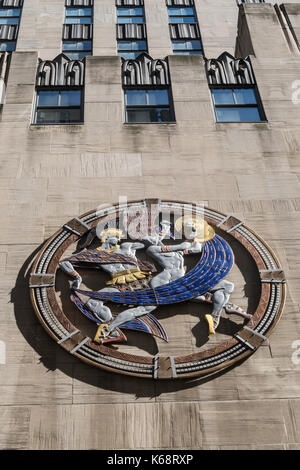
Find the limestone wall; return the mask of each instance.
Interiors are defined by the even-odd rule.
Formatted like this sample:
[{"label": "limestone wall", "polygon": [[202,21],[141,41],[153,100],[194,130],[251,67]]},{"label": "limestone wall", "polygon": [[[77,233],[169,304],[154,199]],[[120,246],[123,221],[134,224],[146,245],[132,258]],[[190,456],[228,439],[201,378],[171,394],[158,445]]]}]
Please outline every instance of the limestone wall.
[{"label": "limestone wall", "polygon": [[[114,0],[95,0],[94,56],[86,59],[84,125],[40,126],[31,125],[35,94],[35,78],[38,58],[52,59],[61,52],[61,37],[64,14],[64,0],[25,0],[17,50],[12,57],[5,104],[1,112],[0,133],[0,190],[1,222],[0,255],[0,340],[6,344],[6,364],[0,364],[0,447],[24,449],[133,449],[156,448],[214,449],[239,448],[292,449],[300,446],[300,365],[292,363],[293,344],[300,339],[300,296],[299,292],[300,240],[300,107],[299,98],[300,60],[295,37],[287,37],[272,5],[248,5],[240,9],[239,36],[236,42],[239,11],[234,0],[195,0],[206,56],[215,57],[224,51],[256,54],[251,58],[267,120],[261,123],[216,123],[202,56],[169,56],[176,124],[124,124],[124,111],[120,72],[121,60],[116,54]],[[154,197],[192,201],[205,201],[208,206],[238,217],[255,230],[274,248],[284,268],[288,282],[288,296],[283,318],[271,337],[269,346],[263,346],[244,364],[212,380],[199,380],[192,383],[156,383],[103,372],[81,363],[54,344],[37,322],[30,303],[26,277],[33,255],[44,241],[67,221],[105,202],[117,202],[120,194],[135,199]],[[154,58],[172,54],[164,0],[145,0],[149,49]],[[184,327],[171,330],[181,348],[195,346],[196,338],[190,335],[191,325],[177,320]],[[298,40],[299,4],[286,8]],[[244,298],[242,290],[236,295]]]}]

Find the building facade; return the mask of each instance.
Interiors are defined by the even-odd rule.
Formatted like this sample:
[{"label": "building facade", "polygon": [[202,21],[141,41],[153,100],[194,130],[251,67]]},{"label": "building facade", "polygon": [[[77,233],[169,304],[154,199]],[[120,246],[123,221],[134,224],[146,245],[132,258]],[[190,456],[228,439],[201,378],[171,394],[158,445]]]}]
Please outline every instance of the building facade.
[{"label": "building facade", "polygon": [[[299,293],[300,129],[300,1],[285,3],[253,1],[214,0],[0,0],[0,108],[1,246],[1,311],[0,448],[8,449],[298,449],[300,445],[300,298]],[[287,300],[282,319],[267,345],[262,346],[250,359],[218,377],[187,382],[167,382],[143,381],[98,370],[80,362],[55,345],[39,324],[30,303],[28,281],[32,261],[44,241],[69,220],[102,204],[118,202],[120,195],[134,201],[149,198],[198,202],[244,221],[272,246],[284,269],[287,281]],[[175,321],[166,313],[163,319],[172,339],[168,345],[140,344],[127,351],[141,350],[145,354],[174,354],[177,347],[190,354],[204,345],[199,340],[203,323],[187,309]],[[256,289],[247,278],[247,260],[240,260],[246,266],[232,273],[236,288],[233,300],[247,306]],[[232,325],[224,318],[222,338],[232,333]]]}]

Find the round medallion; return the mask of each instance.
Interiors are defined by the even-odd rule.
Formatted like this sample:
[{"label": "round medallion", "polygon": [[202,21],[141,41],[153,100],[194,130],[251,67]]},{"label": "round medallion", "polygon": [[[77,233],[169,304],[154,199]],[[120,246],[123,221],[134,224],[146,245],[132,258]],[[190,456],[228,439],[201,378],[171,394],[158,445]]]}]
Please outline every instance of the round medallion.
[{"label": "round medallion", "polygon": [[249,356],[264,344],[279,320],[284,306],[286,288],[284,274],[274,253],[257,234],[236,218],[205,207],[182,202],[151,200],[143,200],[100,208],[69,221],[47,241],[35,259],[30,278],[30,291],[33,307],[43,327],[59,345],[86,363],[111,371],[151,379],[177,379],[207,375],[227,368]]}]

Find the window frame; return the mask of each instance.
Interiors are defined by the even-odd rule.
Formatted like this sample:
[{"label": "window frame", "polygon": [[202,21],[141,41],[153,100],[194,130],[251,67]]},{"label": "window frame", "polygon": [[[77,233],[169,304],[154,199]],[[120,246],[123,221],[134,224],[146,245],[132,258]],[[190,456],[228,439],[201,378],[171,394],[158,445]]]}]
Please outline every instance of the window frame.
[{"label": "window frame", "polygon": [[[191,38],[191,37],[171,38],[172,47],[173,55],[200,55],[204,55],[204,50],[199,21],[196,6],[192,5],[193,6],[185,7],[167,6],[168,12],[169,24],[169,28],[175,25],[182,24],[190,24],[194,25],[198,28],[199,34],[195,37]],[[178,17],[186,18],[192,15],[170,15],[170,11],[173,9],[178,9],[180,8],[190,8],[194,11],[193,16],[196,20],[193,22],[172,22],[169,20],[173,17],[174,18]],[[199,40],[201,45],[201,49],[194,49],[195,53],[193,54],[193,49],[187,49],[180,54],[179,50],[174,49],[174,41],[191,41],[193,40]],[[190,53],[185,52],[190,50]]]},{"label": "window frame", "polygon": [[[3,19],[18,19],[18,23],[0,23],[0,25],[19,25],[22,12],[22,8],[20,7],[0,7],[0,20]],[[14,11],[18,10],[20,11],[19,15],[4,16],[1,14],[1,10],[7,11],[10,10]]]},{"label": "window frame", "polygon": [[[7,16],[1,16],[1,14],[0,13],[0,18],[17,18],[19,19],[18,23],[14,24],[7,24],[6,26],[18,26],[16,37],[15,39],[0,39],[0,46],[4,43],[9,43],[13,44],[14,42],[14,48],[10,51],[6,51],[8,52],[14,52],[16,49],[17,45],[19,28],[21,21],[23,6],[17,6],[19,7],[13,6],[1,6],[0,10],[11,10],[15,11],[16,10],[20,10],[20,14],[19,15]],[[5,26],[3,23],[3,25],[0,25],[1,26]],[[4,52],[6,52],[5,51],[1,51]]]},{"label": "window frame", "polygon": [[[64,54],[72,60],[83,60],[85,57],[93,55],[93,36],[89,39],[64,39],[62,36],[62,53]],[[65,6],[65,20],[64,25],[93,25],[94,23],[94,11],[93,6],[85,7],[77,7]],[[89,40],[91,43],[91,48],[84,50],[72,49],[64,50],[64,43],[75,43],[84,42]],[[91,15],[87,16],[67,16],[67,11],[76,9],[78,10],[86,8],[91,9]],[[66,20],[68,18],[89,18],[91,19],[90,23],[67,23]],[[69,57],[70,54],[82,54],[82,58],[77,58]]]},{"label": "window frame", "polygon": [[[42,126],[55,125],[80,125],[84,124],[84,87],[78,86],[68,87],[54,86],[52,87],[47,86],[43,87],[36,87],[34,106],[33,113],[32,125]],[[51,105],[47,106],[38,106],[38,97],[40,92],[64,92],[67,91],[80,91],[81,93],[80,106],[61,106],[59,105],[55,106]],[[80,109],[80,121],[70,122],[51,122],[43,123],[37,122],[37,114],[39,109],[49,109],[53,110],[68,109]]]},{"label": "window frame", "polygon": [[[123,87],[124,95],[123,93],[124,111],[124,124],[130,125],[149,124],[172,124],[176,123],[176,120],[174,106],[171,87],[169,86],[136,86],[132,85]],[[147,91],[153,91],[166,90],[168,93],[168,99],[169,101],[168,105],[143,105],[127,105],[126,98],[126,91],[140,91],[144,90]],[[145,110],[158,109],[156,108],[169,110],[170,116],[172,120],[166,121],[145,121],[129,122],[127,112],[131,110],[147,109]]]},{"label": "window frame", "polygon": [[[267,122],[266,116],[264,110],[258,89],[256,85],[245,85],[233,84],[231,85],[212,85],[210,86],[212,105],[213,105],[216,123],[254,123]],[[253,90],[256,101],[256,104],[236,104],[238,103],[230,104],[216,104],[214,98],[213,94],[213,90],[232,90],[234,99],[235,101],[234,90],[244,90],[249,89]],[[219,108],[237,108],[235,109],[244,108],[242,109],[256,108],[260,117],[260,121],[219,121],[216,110]]]}]

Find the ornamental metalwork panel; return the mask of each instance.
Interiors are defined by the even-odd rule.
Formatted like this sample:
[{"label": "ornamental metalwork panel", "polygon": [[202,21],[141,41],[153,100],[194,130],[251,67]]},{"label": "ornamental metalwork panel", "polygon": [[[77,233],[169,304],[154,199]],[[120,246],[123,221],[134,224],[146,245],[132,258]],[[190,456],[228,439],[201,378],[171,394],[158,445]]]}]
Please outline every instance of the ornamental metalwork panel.
[{"label": "ornamental metalwork panel", "polygon": [[14,41],[17,40],[19,25],[0,25],[0,40],[10,40]]},{"label": "ornamental metalwork panel", "polygon": [[23,0],[0,0],[0,7],[16,7],[18,8],[23,6]]},{"label": "ornamental metalwork panel", "polygon": [[170,36],[172,40],[181,39],[199,39],[200,37],[200,32],[199,25],[196,23],[184,23],[182,24],[169,24],[170,34]]},{"label": "ornamental metalwork panel", "polygon": [[118,40],[133,39],[141,40],[146,39],[147,35],[146,30],[146,25],[144,24],[118,24],[116,28],[117,28],[117,38]]},{"label": "ornamental metalwork panel", "polygon": [[63,27],[63,40],[91,40],[93,36],[93,24],[64,24]]},{"label": "ornamental metalwork panel", "polygon": [[256,83],[252,65],[249,57],[244,59],[236,58],[226,52],[225,52],[216,59],[212,59],[206,60],[206,69],[209,85],[255,85]]},{"label": "ornamental metalwork panel", "polygon": [[65,6],[68,7],[81,7],[79,6],[86,7],[92,7],[93,5],[93,0],[66,0]]},{"label": "ornamental metalwork panel", "polygon": [[170,85],[170,76],[168,63],[166,59],[152,59],[148,54],[144,53],[134,60],[130,59],[122,61],[122,82],[124,86],[128,86],[151,85],[151,86],[160,85],[166,86]]},{"label": "ornamental metalwork panel", "polygon": [[83,86],[84,82],[84,78],[85,66],[84,61],[76,60],[71,60],[62,53],[53,60],[43,60],[39,59],[39,63],[36,78],[36,86],[43,87],[48,86],[52,87],[57,86]]},{"label": "ornamental metalwork panel", "polygon": [[119,7],[131,7],[129,6],[135,7],[144,6],[144,0],[116,0],[116,6]]},{"label": "ornamental metalwork panel", "polygon": [[166,0],[166,5],[169,7],[183,7],[194,6],[194,0]]}]

